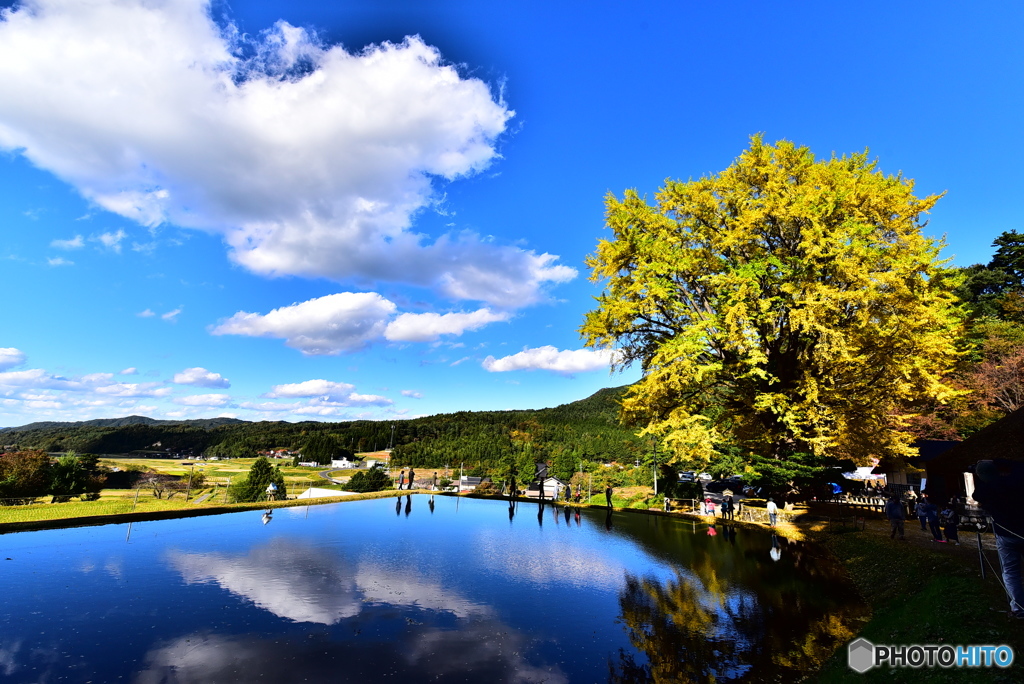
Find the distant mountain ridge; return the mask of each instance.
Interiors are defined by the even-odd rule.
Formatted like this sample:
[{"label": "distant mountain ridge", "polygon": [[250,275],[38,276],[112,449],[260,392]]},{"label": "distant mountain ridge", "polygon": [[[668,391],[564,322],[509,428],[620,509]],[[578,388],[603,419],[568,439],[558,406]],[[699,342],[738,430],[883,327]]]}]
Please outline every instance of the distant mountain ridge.
[{"label": "distant mountain ridge", "polygon": [[315,433],[330,435],[338,447],[357,452],[369,452],[392,446],[394,456],[411,465],[436,467],[458,462],[483,470],[520,450],[523,440],[530,443],[535,457],[553,462],[567,474],[580,460],[634,462],[646,448],[630,427],[622,425],[619,418],[621,397],[629,387],[602,389],[587,398],[549,408],[499,411],[466,411],[415,418],[371,421],[320,422],[246,421],[233,418],[217,418],[193,420],[156,420],[142,415],[74,422],[42,421],[0,431],[0,447],[10,450],[37,450],[53,453],[72,451],[105,455],[134,453],[203,454],[209,457],[241,457],[271,450],[301,450]]},{"label": "distant mountain ridge", "polygon": [[250,422],[238,419],[225,417],[206,419],[178,420],[160,420],[138,415],[126,416],[128,417],[100,419],[70,422],[45,421],[35,422],[21,426],[14,427],[0,428],[0,432],[11,432],[50,429],[70,429],[84,427],[122,427],[132,425],[149,425],[158,426],[181,425],[205,428],[211,428],[223,425],[238,424]]}]

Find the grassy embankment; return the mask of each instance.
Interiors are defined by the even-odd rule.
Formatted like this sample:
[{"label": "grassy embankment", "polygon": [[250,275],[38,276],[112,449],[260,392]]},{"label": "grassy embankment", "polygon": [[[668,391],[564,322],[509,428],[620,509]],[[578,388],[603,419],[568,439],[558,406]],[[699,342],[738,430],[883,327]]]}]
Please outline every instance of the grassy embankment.
[{"label": "grassy embankment", "polygon": [[[1000,584],[986,565],[987,579],[981,578],[975,535],[962,533],[962,547],[928,543],[929,536],[915,529],[917,521],[907,521],[908,542],[890,541],[886,522],[870,522],[865,531],[841,530],[826,532],[818,526],[806,529],[808,537],[824,545],[843,563],[862,597],[872,609],[872,616],[858,634],[872,643],[889,645],[932,644],[970,645],[1005,644],[1013,648],[1018,663],[1007,669],[923,668],[918,670],[878,668],[861,675],[848,668],[846,647],[841,647],[812,680],[824,683],[901,682],[1024,682],[1024,624],[1009,620],[1006,614],[1007,602]],[[995,552],[990,550],[985,554],[997,571],[999,566]]]}]

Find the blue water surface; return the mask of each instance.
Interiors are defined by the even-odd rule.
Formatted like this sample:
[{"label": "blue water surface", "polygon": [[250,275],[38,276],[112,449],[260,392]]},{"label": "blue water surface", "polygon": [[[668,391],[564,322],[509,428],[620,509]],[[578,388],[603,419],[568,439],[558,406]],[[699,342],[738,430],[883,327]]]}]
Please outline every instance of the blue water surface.
[{"label": "blue water surface", "polygon": [[422,495],[213,516],[0,535],[0,682],[58,682],[549,682],[787,681],[816,664],[846,638],[860,610],[839,569],[811,545],[789,543],[765,532],[630,513],[581,512],[525,501],[512,508],[505,502]]}]

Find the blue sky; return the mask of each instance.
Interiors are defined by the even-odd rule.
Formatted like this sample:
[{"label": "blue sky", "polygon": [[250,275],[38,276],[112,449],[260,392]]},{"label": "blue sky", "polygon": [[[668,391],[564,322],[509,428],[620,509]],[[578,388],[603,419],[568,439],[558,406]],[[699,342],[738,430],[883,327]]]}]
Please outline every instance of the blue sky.
[{"label": "blue sky", "polygon": [[949,242],[945,254],[961,265],[987,261],[997,234],[1021,227],[1022,6],[1012,3],[727,3],[519,2],[201,2],[197,0],[38,0],[9,6],[0,22],[0,178],[0,425],[143,414],[159,418],[229,416],[255,420],[386,419],[455,411],[553,406],[638,379],[636,369],[609,375],[607,354],[583,350],[577,329],[601,287],[588,281],[584,260],[604,234],[602,197],[634,187],[650,196],[666,178],[694,178],[726,168],[756,133],[809,146],[819,156],[869,149],[884,171],[916,178],[919,195],[946,191],[926,231]]}]

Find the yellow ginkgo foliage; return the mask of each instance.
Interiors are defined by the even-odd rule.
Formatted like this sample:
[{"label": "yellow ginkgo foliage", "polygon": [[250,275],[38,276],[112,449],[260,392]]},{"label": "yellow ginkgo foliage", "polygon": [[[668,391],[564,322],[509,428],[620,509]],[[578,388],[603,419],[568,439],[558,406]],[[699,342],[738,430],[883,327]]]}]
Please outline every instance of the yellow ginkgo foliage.
[{"label": "yellow ginkgo foliage", "polygon": [[910,437],[902,428],[901,407],[925,398],[943,401],[955,392],[941,380],[956,358],[956,339],[963,319],[942,273],[941,242],[922,235],[923,217],[942,195],[917,198],[912,179],[882,173],[865,153],[817,161],[809,149],[784,141],[771,146],[755,135],[748,150],[720,174],[687,182],[667,181],[652,206],[634,191],[606,198],[606,224],[613,234],[588,261],[594,281],[607,283],[596,309],[588,313],[581,331],[590,346],[620,348],[620,364],[640,364],[644,375],[623,400],[624,418],[663,438],[678,458],[698,463],[711,462],[724,444],[740,448],[763,474],[787,480],[829,457],[861,459],[869,455],[907,456]]}]

